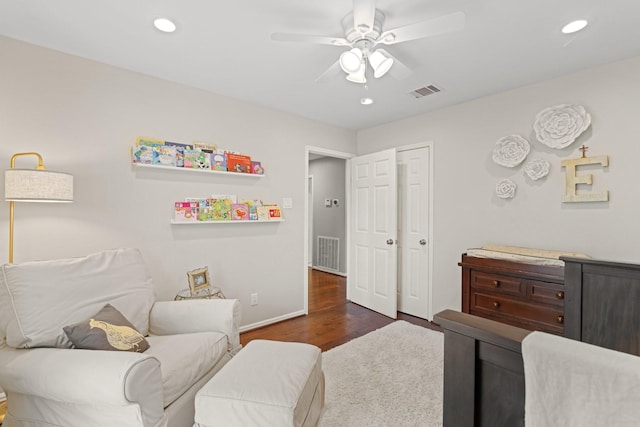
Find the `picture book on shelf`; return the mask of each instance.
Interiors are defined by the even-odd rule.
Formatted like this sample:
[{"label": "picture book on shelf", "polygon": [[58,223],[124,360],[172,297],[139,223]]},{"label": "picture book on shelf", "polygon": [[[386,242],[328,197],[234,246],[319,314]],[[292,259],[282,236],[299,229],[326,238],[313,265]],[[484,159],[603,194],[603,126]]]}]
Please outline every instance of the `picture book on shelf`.
[{"label": "picture book on shelf", "polygon": [[184,151],[193,149],[192,145],[177,143],[166,141],[165,144],[167,146],[175,147],[176,151],[176,167],[184,167]]},{"label": "picture book on shelf", "polygon": [[224,194],[213,194],[212,196],[211,194],[211,199],[227,199],[231,201],[231,203],[237,203],[237,197],[236,195]]},{"label": "picture book on shelf", "polygon": [[233,203],[232,206],[232,220],[243,220],[241,221],[249,220],[249,207],[247,204],[241,203]]},{"label": "picture book on shelf", "polygon": [[194,141],[193,144],[193,149],[210,153],[216,153],[217,151],[217,144],[206,143],[204,142]]},{"label": "picture book on shelf", "polygon": [[132,159],[133,163],[144,164],[153,164],[153,146],[140,145],[135,147],[132,151]]},{"label": "picture book on shelf", "polygon": [[261,162],[255,161],[251,161],[251,173],[259,175],[263,175],[264,174],[264,170],[261,164]]},{"label": "picture book on shelf", "polygon": [[197,220],[197,202],[175,202],[175,206],[174,217],[175,221],[181,221],[188,222]]},{"label": "picture book on shelf", "polygon": [[269,205],[265,207],[267,207],[269,212],[269,219],[281,219],[281,211],[279,206],[277,205]]},{"label": "picture book on shelf", "polygon": [[186,198],[185,200],[189,202],[195,202],[197,207],[197,221],[208,221],[212,220],[211,200],[206,198]]},{"label": "picture book on shelf", "polygon": [[244,199],[246,200],[242,200],[239,202],[245,204],[248,206],[249,212],[249,220],[258,220],[257,208],[258,206],[262,206],[262,201],[253,199],[255,200]]},{"label": "picture book on shelf", "polygon": [[240,154],[236,154],[227,152],[226,154],[227,166],[227,170],[231,172],[246,173],[251,173],[251,160],[250,156]]},{"label": "picture book on shelf", "polygon": [[267,221],[270,219],[269,214],[269,207],[265,206],[259,206],[256,208],[257,214],[257,220],[262,221]]},{"label": "picture book on shelf", "polygon": [[227,166],[226,155],[223,153],[212,153],[211,156],[211,169],[214,170],[223,171],[227,171]]},{"label": "picture book on shelf", "polygon": [[177,148],[163,145],[161,146],[152,146],[153,154],[153,159],[152,164],[162,166],[176,166],[176,149]]},{"label": "picture book on shelf", "polygon": [[189,150],[185,149],[184,152],[184,168],[201,169],[210,169],[211,166],[210,161],[210,153],[205,152],[197,150]]},{"label": "picture book on shelf", "polygon": [[232,212],[231,214],[232,203],[230,199],[213,199],[211,204],[212,216],[212,221],[224,221],[232,219]]},{"label": "picture book on shelf", "polygon": [[136,146],[142,146],[140,145],[151,146],[160,146],[165,145],[165,141],[151,138],[143,137],[137,137],[136,140]]}]

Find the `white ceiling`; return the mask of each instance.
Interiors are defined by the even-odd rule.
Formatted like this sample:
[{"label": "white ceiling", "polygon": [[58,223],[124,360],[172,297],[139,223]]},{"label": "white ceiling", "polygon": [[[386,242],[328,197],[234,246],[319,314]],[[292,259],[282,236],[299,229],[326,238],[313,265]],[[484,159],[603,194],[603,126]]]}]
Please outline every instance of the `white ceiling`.
[{"label": "white ceiling", "polygon": [[[463,31],[387,46],[387,50],[411,68],[412,74],[400,82],[388,74],[379,79],[369,78],[368,88],[346,81],[341,73],[323,84],[314,80],[334,63],[345,47],[271,41],[270,33],[279,32],[343,37],[341,19],[353,9],[349,0],[240,0],[222,1],[200,0],[0,0],[0,34],[12,38],[292,113],[349,129],[362,129],[539,81],[640,54],[640,0],[377,0],[376,7],[386,14],[385,30],[459,11],[466,13],[466,26]],[[179,29],[173,34],[159,33],[151,23],[156,17],[172,17]],[[591,24],[584,30],[571,36],[559,32],[563,25],[574,19],[587,19]],[[410,91],[432,83],[443,91],[420,99],[407,95]],[[366,95],[376,100],[372,106],[361,106],[358,100]]]}]

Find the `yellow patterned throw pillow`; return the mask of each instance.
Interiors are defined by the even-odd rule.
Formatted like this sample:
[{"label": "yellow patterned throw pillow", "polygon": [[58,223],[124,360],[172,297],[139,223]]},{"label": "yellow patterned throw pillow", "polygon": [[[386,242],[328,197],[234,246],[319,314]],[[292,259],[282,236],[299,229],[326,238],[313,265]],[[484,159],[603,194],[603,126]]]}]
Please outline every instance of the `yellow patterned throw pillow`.
[{"label": "yellow patterned throw pillow", "polygon": [[63,330],[75,348],[82,349],[144,352],[150,347],[148,342],[118,310],[109,304],[108,304],[94,316],[88,320],[64,327]]}]

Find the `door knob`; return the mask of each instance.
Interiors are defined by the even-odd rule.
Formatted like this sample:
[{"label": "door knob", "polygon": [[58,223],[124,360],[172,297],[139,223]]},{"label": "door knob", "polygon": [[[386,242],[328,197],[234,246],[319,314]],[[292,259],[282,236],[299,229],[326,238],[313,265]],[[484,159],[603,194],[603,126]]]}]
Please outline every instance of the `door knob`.
[{"label": "door knob", "polygon": [[394,240],[392,239],[387,239],[386,243],[389,245],[393,245],[394,244]]},{"label": "door knob", "polygon": [[427,241],[425,239],[421,239],[420,241],[419,239],[419,244],[424,246],[425,244],[426,246]]}]

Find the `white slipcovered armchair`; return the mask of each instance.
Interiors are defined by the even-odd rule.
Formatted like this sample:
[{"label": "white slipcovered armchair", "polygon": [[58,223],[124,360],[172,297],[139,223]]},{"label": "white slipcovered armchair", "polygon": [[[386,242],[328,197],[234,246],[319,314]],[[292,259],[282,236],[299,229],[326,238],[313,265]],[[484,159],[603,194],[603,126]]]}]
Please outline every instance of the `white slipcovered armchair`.
[{"label": "white slipcovered armchair", "polygon": [[[32,262],[2,266],[0,273],[0,356],[0,386],[7,394],[8,410],[3,427],[22,426],[98,427],[103,426],[185,427],[194,425],[194,395],[240,348],[238,328],[240,312],[239,301],[229,299],[193,300],[156,302],[153,285],[146,271],[141,253],[135,249],[118,249],[78,258]],[[74,349],[62,327],[89,320],[106,305],[111,304],[145,337],[151,347],[144,352]]]}]

